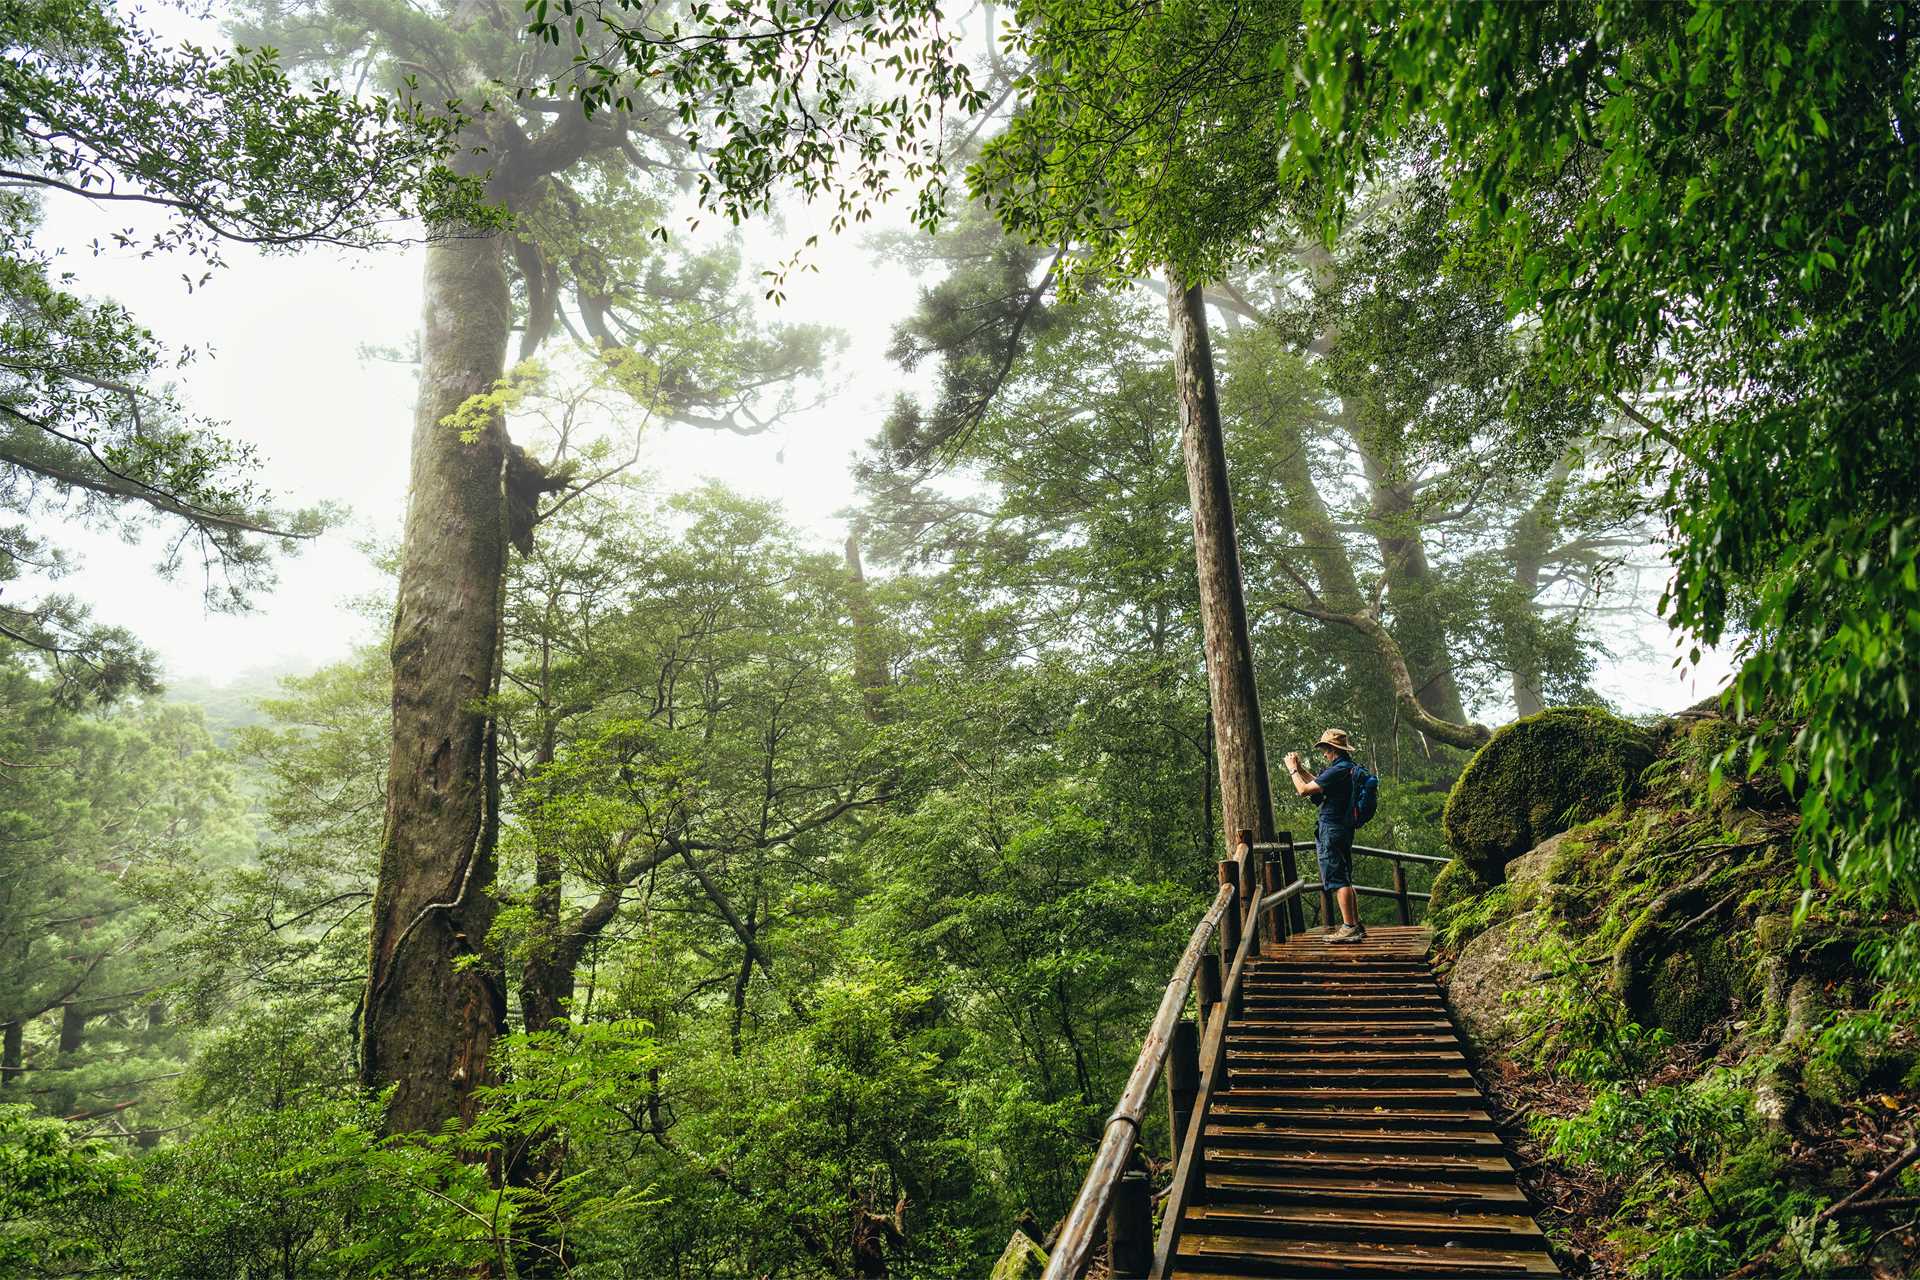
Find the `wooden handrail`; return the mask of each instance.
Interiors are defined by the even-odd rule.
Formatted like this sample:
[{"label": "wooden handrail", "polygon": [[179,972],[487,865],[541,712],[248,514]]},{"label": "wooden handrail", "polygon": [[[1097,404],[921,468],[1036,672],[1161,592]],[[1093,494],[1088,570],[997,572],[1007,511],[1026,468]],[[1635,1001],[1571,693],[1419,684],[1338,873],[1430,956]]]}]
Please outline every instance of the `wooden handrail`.
[{"label": "wooden handrail", "polygon": [[1307,887],[1311,887],[1314,882],[1308,882],[1303,877],[1280,889],[1264,895],[1257,909],[1260,914],[1273,910],[1302,895]]},{"label": "wooden handrail", "polygon": [[1132,1151],[1149,1096],[1163,1069],[1173,1034],[1208,943],[1238,895],[1237,884],[1221,884],[1208,911],[1198,923],[1166,989],[1118,1105],[1105,1122],[1101,1143],[1049,1258],[1042,1280],[1076,1280],[1084,1274],[1113,1198],[1115,1187]]},{"label": "wooden handrail", "polygon": [[1452,861],[1449,857],[1422,854],[1360,845],[1356,844],[1353,848],[1354,853],[1386,858],[1391,861],[1443,866]]},{"label": "wooden handrail", "polygon": [[[1247,910],[1246,924],[1223,989],[1222,1001],[1208,1028],[1201,1050],[1203,1074],[1189,1123],[1178,1150],[1149,1276],[1150,1280],[1164,1280],[1173,1255],[1186,1206],[1204,1187],[1203,1156],[1207,1118],[1213,1098],[1228,1086],[1228,1065],[1225,1047],[1226,1030],[1239,1004],[1238,995],[1246,967],[1257,945],[1255,924],[1266,908],[1263,892],[1257,884]],[[1298,893],[1304,886],[1298,879],[1279,894]]]},{"label": "wooden handrail", "polygon": [[[1146,1258],[1139,1250],[1147,1235],[1146,1212],[1117,1194],[1139,1136],[1149,1098],[1163,1075],[1187,1002],[1207,965],[1200,996],[1205,1023],[1198,1033],[1198,1053],[1193,1054],[1196,1030],[1188,1024],[1183,1053],[1198,1057],[1197,1089],[1190,1056],[1184,1080],[1170,1080],[1168,1089],[1182,1091],[1171,1104],[1174,1168],[1149,1274],[1163,1277],[1175,1247],[1185,1206],[1204,1193],[1204,1134],[1210,1101],[1229,1086],[1225,1030],[1240,1002],[1242,978],[1268,927],[1287,933],[1287,917],[1270,926],[1265,916],[1283,905],[1296,903],[1317,883],[1300,876],[1282,888],[1265,889],[1262,856],[1292,849],[1289,841],[1253,843],[1251,832],[1242,830],[1232,858],[1219,864],[1220,886],[1208,910],[1197,923],[1167,985],[1119,1101],[1103,1126],[1100,1144],[1050,1254],[1042,1280],[1081,1280],[1112,1214],[1120,1213],[1126,1220],[1107,1232],[1114,1240],[1116,1274],[1136,1275]],[[1405,922],[1408,900],[1431,895],[1409,892],[1396,865],[1394,891],[1357,885],[1358,892],[1399,898]],[[1400,861],[1445,863],[1447,859],[1356,846],[1354,851]],[[1218,964],[1208,946],[1218,939]]]},{"label": "wooden handrail", "polygon": [[[1380,857],[1391,861],[1446,866],[1452,858],[1360,845],[1356,844],[1352,848],[1353,854]],[[1257,852],[1277,851],[1283,847],[1279,842],[1262,842],[1251,847]]]}]

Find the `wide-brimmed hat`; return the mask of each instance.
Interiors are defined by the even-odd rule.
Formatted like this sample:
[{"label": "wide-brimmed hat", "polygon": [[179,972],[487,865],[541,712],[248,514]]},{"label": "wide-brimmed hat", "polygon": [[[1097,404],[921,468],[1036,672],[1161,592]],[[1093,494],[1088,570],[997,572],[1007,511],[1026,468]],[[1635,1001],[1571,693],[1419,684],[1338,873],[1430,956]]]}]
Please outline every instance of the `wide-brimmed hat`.
[{"label": "wide-brimmed hat", "polygon": [[1351,754],[1353,749],[1346,731],[1329,727],[1321,736],[1319,740],[1315,743],[1315,747],[1327,746]]}]

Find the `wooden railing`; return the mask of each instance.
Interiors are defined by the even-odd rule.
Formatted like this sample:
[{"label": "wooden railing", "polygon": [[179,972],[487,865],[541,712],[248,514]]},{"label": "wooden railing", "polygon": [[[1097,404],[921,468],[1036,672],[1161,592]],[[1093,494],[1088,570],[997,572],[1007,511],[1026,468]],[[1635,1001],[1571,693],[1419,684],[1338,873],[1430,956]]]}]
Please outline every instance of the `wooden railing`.
[{"label": "wooden railing", "polygon": [[[1450,859],[1441,857],[1355,844],[1351,850],[1355,858],[1374,857],[1389,861],[1392,865],[1393,888],[1356,884],[1352,886],[1359,895],[1396,899],[1398,923],[1408,926],[1414,922],[1412,901],[1430,901],[1429,893],[1408,890],[1405,869],[1406,865],[1444,866]],[[1320,922],[1323,929],[1331,928],[1335,917],[1331,890],[1320,888]],[[1290,838],[1283,835],[1280,841],[1253,845],[1255,853],[1292,853],[1294,846]],[[1313,878],[1307,881],[1308,888],[1318,887],[1317,862]]]},{"label": "wooden railing", "polygon": [[[1297,902],[1316,882],[1301,878],[1279,885],[1280,866],[1292,866],[1293,841],[1284,832],[1278,841],[1254,843],[1252,831],[1241,830],[1233,857],[1216,864],[1220,889],[1197,925],[1168,983],[1119,1102],[1105,1122],[1100,1146],[1050,1253],[1042,1280],[1081,1280],[1104,1236],[1112,1277],[1163,1277],[1171,1259],[1183,1213],[1204,1191],[1202,1141],[1211,1101],[1229,1086],[1225,1048],[1228,1023],[1239,1014],[1243,975],[1263,936],[1277,943],[1303,926]],[[1164,1080],[1173,1171],[1156,1243],[1153,1228],[1153,1192],[1136,1147],[1155,1086]],[[1356,886],[1364,894],[1397,898],[1401,923],[1411,923],[1411,901],[1430,896],[1408,891],[1402,863],[1446,863],[1445,859],[1355,845],[1354,853],[1393,860],[1395,890]],[[1332,918],[1330,892],[1322,890],[1322,925]],[[1193,1017],[1187,1015],[1190,998],[1198,1005]]]}]

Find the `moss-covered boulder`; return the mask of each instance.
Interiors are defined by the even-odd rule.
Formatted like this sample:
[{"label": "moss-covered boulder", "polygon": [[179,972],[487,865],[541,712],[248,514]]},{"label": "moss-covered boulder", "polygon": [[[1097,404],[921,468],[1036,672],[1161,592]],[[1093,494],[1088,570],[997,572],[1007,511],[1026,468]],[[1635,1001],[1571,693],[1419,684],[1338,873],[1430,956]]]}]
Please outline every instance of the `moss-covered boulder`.
[{"label": "moss-covered boulder", "polygon": [[1557,899],[1556,890],[1571,884],[1580,877],[1582,856],[1587,850],[1587,842],[1582,839],[1582,831],[1577,828],[1553,836],[1508,863],[1504,871],[1514,907],[1520,910],[1553,906]]},{"label": "moss-covered boulder", "polygon": [[1538,931],[1537,917],[1522,915],[1496,923],[1465,944],[1449,975],[1445,997],[1479,1064],[1496,1061],[1518,1033],[1518,1016],[1506,995],[1531,985],[1533,967],[1519,954]]},{"label": "moss-covered boulder", "polygon": [[1039,1280],[1048,1262],[1048,1254],[1023,1231],[1016,1230],[990,1273],[990,1280]]},{"label": "moss-covered boulder", "polygon": [[1501,883],[1507,864],[1550,837],[1606,812],[1626,798],[1655,755],[1649,733],[1606,712],[1585,708],[1555,708],[1517,721],[1496,733],[1473,757],[1447,799],[1443,821],[1448,847],[1485,882]]},{"label": "moss-covered boulder", "polygon": [[1436,874],[1429,891],[1428,920],[1451,911],[1463,902],[1486,892],[1491,886],[1479,878],[1467,864],[1456,858],[1448,863]]}]

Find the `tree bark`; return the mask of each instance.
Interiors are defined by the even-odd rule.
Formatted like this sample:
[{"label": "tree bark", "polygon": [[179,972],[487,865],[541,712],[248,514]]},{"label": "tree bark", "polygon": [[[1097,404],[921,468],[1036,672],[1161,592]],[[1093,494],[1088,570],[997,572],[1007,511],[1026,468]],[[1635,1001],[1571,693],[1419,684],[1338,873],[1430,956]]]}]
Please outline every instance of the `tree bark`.
[{"label": "tree bark", "polygon": [[[1204,646],[1221,791],[1221,827],[1227,831],[1252,829],[1258,841],[1272,841],[1276,829],[1227,469],[1221,418],[1202,291],[1169,269],[1168,306],[1183,449],[1192,516]],[[1290,860],[1283,869],[1289,883],[1297,876]],[[1289,913],[1299,917],[1297,902]]]},{"label": "tree bark", "polygon": [[879,634],[877,618],[863,570],[858,533],[850,533],[845,544],[846,561],[851,579],[851,611],[855,675],[863,694],[867,721],[877,726],[888,720],[887,706],[890,692],[890,678],[884,644]]},{"label": "tree bark", "polygon": [[387,810],[373,914],[369,976],[362,1010],[361,1081],[371,1088],[395,1088],[386,1120],[391,1131],[438,1130],[448,1119],[472,1120],[475,1089],[487,1080],[489,1049],[504,1027],[506,1004],[503,977],[479,955],[492,921],[498,784],[494,724],[487,709],[498,668],[506,537],[503,487],[506,435],[498,415],[488,418],[471,441],[444,421],[471,397],[491,390],[503,373],[511,310],[500,236],[452,233],[427,247],[421,378],[412,446],[411,486],[392,646],[393,710]]},{"label": "tree bark", "polygon": [[[1509,533],[1507,550],[1521,601],[1538,617],[1537,598],[1548,554],[1551,550],[1560,506],[1564,497],[1573,462],[1571,453],[1560,458],[1537,498],[1515,520]],[[1545,709],[1540,665],[1535,654],[1528,650],[1513,655],[1512,688],[1518,716],[1525,717]]]},{"label": "tree bark", "polygon": [[1360,452],[1371,493],[1371,513],[1395,617],[1395,639],[1403,654],[1420,706],[1437,719],[1457,724],[1466,722],[1463,700],[1453,673],[1442,622],[1430,602],[1433,576],[1416,514],[1414,486],[1397,477],[1391,461],[1380,458],[1361,432],[1349,427],[1349,432]]},{"label": "tree bark", "polygon": [[1394,638],[1372,613],[1364,610],[1351,613],[1336,612],[1314,604],[1286,603],[1284,607],[1301,615],[1352,629],[1372,642],[1393,688],[1402,710],[1415,728],[1433,740],[1470,750],[1476,749],[1491,737],[1491,731],[1481,724],[1464,721],[1448,721],[1433,715],[1421,702],[1405,658]]},{"label": "tree bark", "polygon": [[23,1025],[18,1021],[10,1021],[0,1028],[0,1088],[8,1087],[19,1077],[24,1074],[24,1046]]},{"label": "tree bark", "polygon": [[63,1059],[69,1055],[79,1052],[85,1041],[85,1033],[88,1015],[77,1002],[68,1002],[61,1007],[61,1018],[58,1042],[58,1052]]}]

